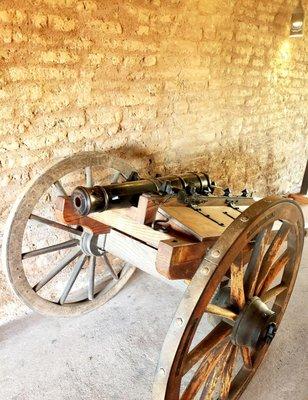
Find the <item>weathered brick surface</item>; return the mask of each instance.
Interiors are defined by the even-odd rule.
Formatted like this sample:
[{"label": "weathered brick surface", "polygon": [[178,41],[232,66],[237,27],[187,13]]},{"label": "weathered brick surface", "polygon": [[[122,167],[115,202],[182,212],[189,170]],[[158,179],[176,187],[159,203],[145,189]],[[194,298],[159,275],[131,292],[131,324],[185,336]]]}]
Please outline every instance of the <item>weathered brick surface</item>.
[{"label": "weathered brick surface", "polygon": [[290,0],[141,0],[119,1],[93,0],[2,0],[0,6],[0,160],[1,230],[10,205],[27,181],[52,159],[86,149],[123,149],[134,156],[150,173],[189,169],[208,170],[215,180],[239,190],[246,186],[261,195],[271,192],[285,192],[298,189],[308,152],[308,72],[307,31],[305,39],[289,39],[288,34],[291,11],[296,1]]},{"label": "weathered brick surface", "polygon": [[2,203],[0,213],[4,217],[17,191],[49,160],[87,148],[108,149],[121,145],[144,157],[144,166],[152,171],[190,168],[207,169],[216,179],[237,189],[247,186],[260,194],[293,190],[298,187],[307,155],[308,76],[307,67],[307,39],[288,39],[289,20],[293,2],[256,0],[248,1],[147,0],[117,1],[38,0],[34,1],[3,0],[0,7],[0,146]]}]

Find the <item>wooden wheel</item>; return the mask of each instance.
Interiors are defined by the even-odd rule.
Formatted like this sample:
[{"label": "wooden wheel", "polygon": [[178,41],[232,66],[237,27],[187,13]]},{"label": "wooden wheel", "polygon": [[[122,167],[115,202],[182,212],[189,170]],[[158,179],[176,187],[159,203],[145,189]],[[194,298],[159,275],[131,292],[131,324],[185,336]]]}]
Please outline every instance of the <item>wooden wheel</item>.
[{"label": "wooden wheel", "polygon": [[116,181],[128,178],[134,170],[125,161],[97,152],[84,152],[62,160],[46,170],[42,175],[30,182],[13,207],[9,216],[4,237],[3,256],[9,279],[15,292],[30,308],[43,314],[69,316],[87,312],[105,303],[119,291],[133,274],[135,268],[107,254],[104,248],[105,235],[96,235],[85,230],[80,226],[64,224],[57,222],[55,204],[59,196],[67,196],[75,186],[85,183],[88,187],[106,181]]},{"label": "wooden wheel", "polygon": [[153,399],[158,400],[174,400],[207,399],[234,400],[239,398],[260,364],[279,325],[284,313],[296,279],[302,251],[304,232],[302,211],[293,201],[276,197],[268,197],[252,205],[229,226],[205,257],[185,293],[172,322],[165,340],[158,365],[154,384]]}]

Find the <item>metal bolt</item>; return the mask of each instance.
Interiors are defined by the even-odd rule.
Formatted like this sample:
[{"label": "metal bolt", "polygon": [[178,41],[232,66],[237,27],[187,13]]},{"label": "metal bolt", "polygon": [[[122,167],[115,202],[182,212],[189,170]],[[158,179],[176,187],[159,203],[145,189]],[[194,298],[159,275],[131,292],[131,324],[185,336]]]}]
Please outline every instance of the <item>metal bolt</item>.
[{"label": "metal bolt", "polygon": [[218,250],[212,250],[211,255],[213,256],[211,257],[218,258],[220,255],[220,251]]},{"label": "metal bolt", "polygon": [[209,267],[204,267],[202,268],[202,272],[204,275],[208,275],[210,271]]},{"label": "metal bolt", "polygon": [[244,216],[243,215],[240,219],[241,222],[248,222],[249,220],[250,219]]}]

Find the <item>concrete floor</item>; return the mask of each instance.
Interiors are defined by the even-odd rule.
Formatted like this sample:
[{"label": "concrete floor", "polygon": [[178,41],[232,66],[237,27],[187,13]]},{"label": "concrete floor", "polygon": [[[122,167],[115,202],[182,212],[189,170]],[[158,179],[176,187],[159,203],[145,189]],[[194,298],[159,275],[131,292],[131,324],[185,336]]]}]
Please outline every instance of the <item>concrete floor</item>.
[{"label": "concrete floor", "polygon": [[[4,326],[0,329],[0,400],[42,400],[46,399],[61,400],[150,400],[152,381],[159,352],[171,319],[181,296],[179,291],[139,271],[122,292],[108,304],[99,310],[81,317],[70,319],[52,319],[33,314]],[[303,260],[296,286],[285,317],[266,359],[260,368],[241,400],[308,400],[308,359],[307,355],[308,341],[308,242],[306,242]]]}]

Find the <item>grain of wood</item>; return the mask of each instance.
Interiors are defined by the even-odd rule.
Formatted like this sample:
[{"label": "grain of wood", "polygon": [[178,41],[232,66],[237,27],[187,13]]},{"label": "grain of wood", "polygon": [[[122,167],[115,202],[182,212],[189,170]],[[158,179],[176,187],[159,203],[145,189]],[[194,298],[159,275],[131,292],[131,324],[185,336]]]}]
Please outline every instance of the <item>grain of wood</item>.
[{"label": "grain of wood", "polygon": [[231,287],[230,296],[231,304],[235,305],[240,311],[244,306],[245,304],[244,281],[244,274],[243,263],[239,261],[239,263],[232,263],[231,268]]}]

